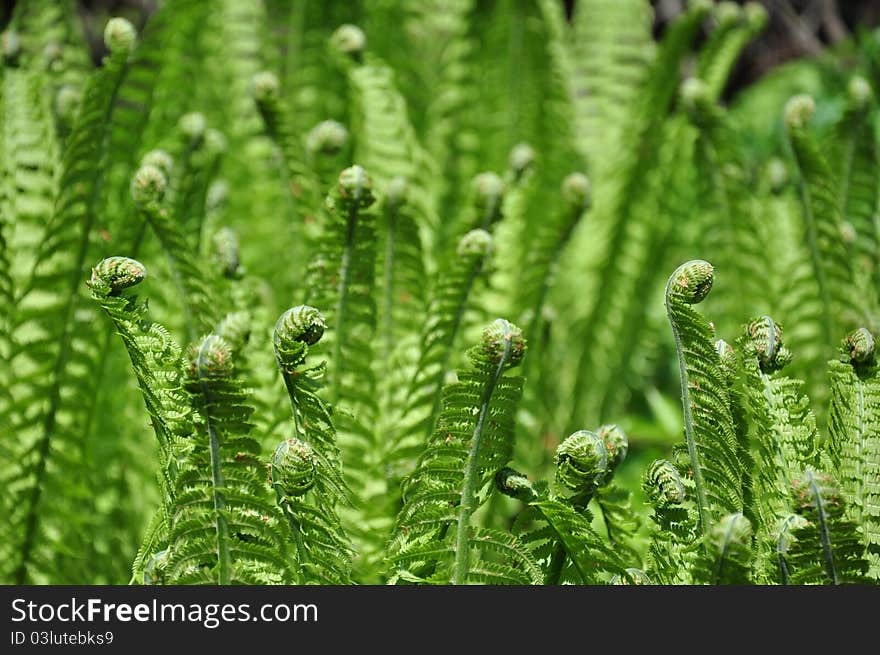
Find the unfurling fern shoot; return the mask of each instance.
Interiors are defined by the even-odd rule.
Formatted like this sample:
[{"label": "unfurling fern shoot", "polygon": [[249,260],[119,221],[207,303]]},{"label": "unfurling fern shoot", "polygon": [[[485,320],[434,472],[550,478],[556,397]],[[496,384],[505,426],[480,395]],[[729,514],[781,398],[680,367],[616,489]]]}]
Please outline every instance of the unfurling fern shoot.
[{"label": "unfurling fern shoot", "polygon": [[720,358],[714,346],[713,330],[705,319],[690,307],[702,301],[710,292],[714,278],[714,268],[707,261],[695,260],[681,265],[669,278],[666,289],[666,307],[678,355],[685,433],[702,533],[707,534],[712,523],[726,513],[742,511],[742,492],[743,470],[736,454],[736,437]]}]

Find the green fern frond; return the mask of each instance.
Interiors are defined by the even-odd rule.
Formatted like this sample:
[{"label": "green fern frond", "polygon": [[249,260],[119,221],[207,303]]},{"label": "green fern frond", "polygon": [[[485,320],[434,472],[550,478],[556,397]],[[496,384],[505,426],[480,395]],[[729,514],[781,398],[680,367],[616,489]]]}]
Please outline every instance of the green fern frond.
[{"label": "green fern frond", "polygon": [[146,275],[146,269],[137,261],[121,257],[104,259],[94,268],[89,284],[92,296],[111,320],[127,351],[159,448],[158,475],[162,505],[153,518],[133,565],[133,580],[141,579],[146,565],[145,558],[158,551],[160,546],[167,543],[168,521],[173,512],[176,463],[175,459],[180,437],[192,432],[190,407],[182,388],[184,365],[181,350],[163,327],[146,319],[146,305],[133,296],[121,296],[122,290],[140,283]]},{"label": "green fern frond", "polygon": [[642,487],[653,510],[651,518],[656,527],[651,533],[647,557],[649,576],[663,584],[688,584],[692,582],[691,572],[697,555],[694,545],[699,527],[697,512],[688,499],[694,490],[692,480],[683,479],[674,465],[666,460],[655,460],[646,470]]},{"label": "green fern frond", "polygon": [[752,548],[752,525],[740,512],[722,517],[705,537],[704,551],[696,566],[695,575],[696,580],[711,585],[743,585],[750,583],[750,570],[753,553]]},{"label": "green fern frond", "polygon": [[825,474],[808,470],[794,483],[792,490],[793,502],[801,520],[783,522],[779,550],[780,563],[784,566],[780,575],[797,584],[845,584],[859,581],[864,575],[866,567],[862,554],[864,549],[859,536],[857,527],[847,518],[846,504],[833,478]]},{"label": "green fern frond", "polygon": [[750,439],[756,454],[756,466],[753,474],[755,530],[759,553],[756,565],[768,572],[775,567],[772,557],[780,522],[791,512],[790,488],[795,479],[805,467],[818,465],[819,437],[809,400],[804,393],[802,382],[779,373],[791,361],[791,355],[782,343],[782,328],[768,316],[747,323],[740,345],[742,353],[740,389],[750,426]]},{"label": "green fern frond", "polygon": [[[880,188],[876,183],[880,170],[878,143],[873,127],[872,120],[876,113],[876,106],[870,85],[864,78],[856,77],[849,81],[846,111],[830,133],[828,147],[830,164],[835,172],[837,185],[836,193],[839,202],[845,243],[857,262],[853,267],[861,297],[870,305],[867,309],[875,316],[878,310],[877,301],[876,282],[880,273],[880,237],[875,219],[875,215],[880,197]],[[850,228],[855,235],[846,235]]]},{"label": "green fern frond", "polygon": [[146,222],[159,240],[178,294],[179,301],[183,307],[183,316],[187,338],[192,340],[201,332],[214,326],[218,319],[217,308],[199,261],[191,257],[192,247],[186,236],[185,226],[179,223],[179,218],[163,200],[168,187],[168,181],[164,172],[154,165],[146,163],[138,169],[131,181],[131,191],[135,204]]},{"label": "green fern frond", "polygon": [[209,335],[190,349],[187,378],[184,384],[196,413],[195,430],[180,454],[181,461],[175,484],[175,510],[170,521],[167,572],[169,579],[176,583],[211,581],[215,584],[229,584],[236,581],[288,581],[290,575],[285,551],[287,538],[282,530],[283,519],[268,500],[265,470],[260,462],[260,446],[249,436],[251,409],[245,392],[236,378],[231,348],[220,336]]},{"label": "green fern frond", "polygon": [[[813,137],[808,132],[808,122],[815,109],[814,101],[809,96],[796,96],[786,105],[785,118],[788,140],[793,152],[798,170],[798,184],[802,213],[802,231],[812,279],[805,279],[802,273],[795,272],[791,281],[792,288],[785,299],[789,306],[784,309],[789,324],[792,346],[799,354],[799,367],[812,379],[817,366],[831,358],[832,349],[839,335],[857,327],[866,311],[857,300],[852,265],[847,255],[841,230],[841,207],[835,188],[836,179]],[[817,391],[811,394],[815,403],[823,401]]]},{"label": "green fern frond", "polygon": [[[3,419],[19,437],[17,496],[10,519],[5,560],[12,571],[11,579],[19,583],[36,580],[40,574],[53,570],[65,556],[61,554],[89,548],[80,538],[66,536],[78,517],[87,521],[88,514],[65,515],[61,507],[68,500],[74,503],[88,499],[88,473],[80,489],[71,488],[53,499],[54,512],[44,511],[43,501],[57,490],[66,467],[81,467],[85,436],[94,407],[102,355],[102,345],[90,318],[88,302],[80,288],[97,227],[102,187],[105,180],[108,136],[112,128],[118,91],[124,78],[135,39],[134,29],[127,21],[109,23],[105,36],[111,51],[103,68],[90,77],[83,94],[83,101],[67,141],[52,213],[41,238],[31,275],[22,290],[11,330],[21,335],[10,358],[13,369],[18,372],[10,387],[16,390],[17,408],[14,415]],[[52,534],[69,543],[51,555]],[[90,531],[81,524],[82,535]]]},{"label": "green fern frond", "polygon": [[428,570],[454,584],[464,584],[487,563],[478,531],[471,524],[472,516],[491,491],[496,472],[507,464],[513,450],[513,416],[522,391],[522,378],[503,375],[507,370],[521,362],[526,344],[520,330],[501,318],[484,330],[482,342],[468,351],[472,368],[459,372],[457,383],[444,387],[443,408],[436,428],[414,471],[403,483],[404,504],[398,516],[395,534],[388,547],[389,560],[399,578],[406,571]]},{"label": "green fern frond", "polygon": [[721,96],[733,68],[739,56],[746,46],[764,30],[768,23],[768,11],[757,2],[751,2],[742,7],[732,2],[719,2],[714,8],[715,27],[710,33],[705,44],[701,49],[696,68],[696,77],[706,82],[709,100],[714,103]]},{"label": "green fern frond", "polygon": [[713,344],[712,329],[706,320],[692,309],[691,305],[701,302],[711,290],[715,271],[707,261],[692,261],[681,265],[669,279],[666,292],[666,306],[678,355],[686,440],[695,489],[695,496],[703,535],[708,534],[711,525],[726,513],[742,511],[744,471],[736,453],[737,446],[734,426],[720,358]]},{"label": "green fern frond", "polygon": [[869,566],[869,575],[875,578],[880,574],[880,378],[875,357],[873,335],[863,328],[849,335],[842,344],[840,358],[829,363],[830,388],[829,430],[829,450],[843,494],[846,498],[851,518],[859,528]]}]

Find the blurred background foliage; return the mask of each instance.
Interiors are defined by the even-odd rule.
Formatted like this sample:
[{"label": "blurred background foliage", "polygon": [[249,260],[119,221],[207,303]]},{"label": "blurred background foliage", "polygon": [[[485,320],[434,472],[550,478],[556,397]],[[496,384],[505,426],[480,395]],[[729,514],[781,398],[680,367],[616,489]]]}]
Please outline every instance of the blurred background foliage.
[{"label": "blurred background foliage", "polygon": [[[175,141],[177,120],[187,112],[198,111],[225,136],[228,148],[217,176],[225,180],[228,199],[211,221],[233,227],[240,236],[242,264],[255,284],[252,290],[266,322],[302,298],[303,253],[293,234],[278,227],[289,214],[287,193],[251,95],[251,76],[265,68],[277,73],[301,137],[321,120],[334,119],[349,127],[357,143],[360,117],[349,103],[345,78],[325,47],[333,31],[343,23],[356,23],[366,32],[369,51],[391,66],[415,135],[438,161],[447,156],[451,169],[430,180],[443,215],[455,215],[473,174],[486,170],[505,174],[512,148],[523,141],[535,149],[537,166],[524,215],[532,225],[559,202],[559,185],[565,174],[585,170],[593,183],[595,209],[578,228],[562,257],[545,311],[542,335],[526,334],[538,360],[529,365],[526,407],[519,426],[519,464],[534,474],[548,466],[553,449],[569,431],[615,421],[629,435],[629,456],[614,477],[623,486],[636,492],[646,464],[666,455],[683,434],[677,366],[664,312],[662,288],[670,271],[683,260],[705,256],[703,202],[695,180],[675,177],[702,174],[689,149],[696,137],[677,92],[680,82],[699,69],[701,48],[711,41],[713,24],[704,25],[667,85],[668,96],[655,121],[638,93],[659,41],[687,4],[681,0],[656,0],[651,15],[640,1],[631,25],[614,24],[623,34],[621,50],[601,59],[602,22],[577,21],[577,1],[555,5],[578,38],[571,41],[574,67],[583,65],[610,89],[595,113],[585,112],[583,125],[563,122],[579,99],[564,85],[549,4],[520,0],[477,0],[470,12],[450,11],[444,2],[377,1],[311,2],[231,0],[180,13],[200,17],[173,30],[174,61],[162,61],[153,104],[136,154]],[[766,167],[773,158],[790,159],[783,132],[783,108],[791,96],[805,92],[818,100],[814,128],[821,139],[846,111],[849,79],[861,73],[877,93],[880,76],[880,3],[872,0],[766,0],[769,23],[738,54],[718,93],[736,128],[736,141],[757,192],[768,198]],[[102,468],[98,515],[131,513],[120,521],[117,541],[99,547],[130,552],[142,529],[146,508],[154,504],[152,447],[146,436],[142,443],[111,444],[98,438],[92,465]],[[158,4],[152,0],[95,0],[72,3],[72,10],[95,65],[106,55],[101,32],[109,16],[128,16],[139,30],[149,29]],[[112,350],[106,380],[119,379],[129,398],[121,403],[118,389],[108,384],[92,431],[112,436],[146,428],[121,352]],[[719,314],[719,332],[732,342],[749,316],[732,317],[724,305],[733,292],[725,286],[725,269],[719,266],[717,290],[701,309],[711,318]],[[785,258],[769,262],[766,311],[779,308]],[[158,291],[151,307],[158,318],[181,331],[178,309]],[[127,560],[101,573],[109,583],[127,581]],[[767,260],[789,247],[772,229],[767,242]],[[637,147],[618,156],[614,144],[631,143],[631,125],[644,130]],[[634,186],[620,189],[620,168],[627,153]],[[115,209],[124,201],[131,170],[119,174]],[[5,27],[18,3],[6,0],[0,26]],[[632,159],[644,155],[646,171],[636,174]],[[80,490],[83,498],[99,483],[91,481]],[[341,170],[350,151],[344,151],[335,162]],[[488,308],[506,308],[489,294]],[[415,176],[434,174],[415,165]],[[639,510],[643,499],[637,491],[633,502]],[[821,393],[814,400],[821,413]]]}]

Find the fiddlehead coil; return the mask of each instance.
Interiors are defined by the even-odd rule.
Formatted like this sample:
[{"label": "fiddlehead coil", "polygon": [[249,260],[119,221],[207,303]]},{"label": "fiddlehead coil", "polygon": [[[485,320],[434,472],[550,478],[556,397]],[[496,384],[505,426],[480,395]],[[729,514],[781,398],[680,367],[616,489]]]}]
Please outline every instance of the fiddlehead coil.
[{"label": "fiddlehead coil", "polygon": [[133,49],[137,39],[137,34],[133,25],[127,19],[116,17],[109,20],[105,27],[103,35],[104,42],[109,51],[113,53],[124,51],[130,52]]},{"label": "fiddlehead coil", "polygon": [[628,449],[628,439],[626,435],[618,425],[611,424],[601,426],[597,429],[596,434],[603,442],[605,446],[608,458],[608,462],[607,466],[609,473],[615,470],[618,465],[623,462],[627,455]]},{"label": "fiddlehead coil", "polygon": [[346,128],[339,122],[332,120],[326,120],[319,123],[311,129],[306,138],[306,147],[309,152],[313,154],[319,153],[325,155],[334,155],[340,152],[346,145],[349,139],[349,134]]},{"label": "fiddlehead coil", "polygon": [[161,203],[167,190],[168,180],[159,168],[153,165],[148,164],[140,167],[132,178],[131,185],[131,195],[137,207],[148,207]]},{"label": "fiddlehead coil", "polygon": [[855,366],[870,366],[874,364],[875,360],[875,340],[871,332],[865,328],[859,328],[851,333],[843,340],[842,349],[845,359]]},{"label": "fiddlehead coil", "polygon": [[291,438],[281,442],[273,453],[270,469],[271,481],[279,496],[299,497],[305,494],[314,486],[317,475],[317,459],[314,452],[309,444],[296,438]]},{"label": "fiddlehead coil", "polygon": [[710,263],[704,260],[693,260],[683,264],[677,268],[669,280],[667,288],[667,295],[688,304],[697,304],[706,298],[712,287],[714,280],[714,269]]},{"label": "fiddlehead coil", "polygon": [[556,470],[556,480],[558,484],[572,492],[579,493],[589,492],[598,486],[608,471],[609,458],[604,442],[595,433],[585,430],[580,430],[567,437],[558,447],[555,454]]},{"label": "fiddlehead coil", "polygon": [[679,505],[684,502],[686,495],[685,487],[678,471],[672,463],[664,459],[654,461],[648,468],[645,474],[642,487],[652,504],[663,507],[673,505]]},{"label": "fiddlehead coil", "polygon": [[117,294],[122,290],[136,285],[142,282],[147,274],[145,266],[139,262],[131,258],[115,256],[107,258],[98,263],[92,270],[89,287],[97,292],[103,290],[108,294]]},{"label": "fiddlehead coil", "polygon": [[503,319],[497,319],[484,329],[480,345],[481,355],[494,364],[499,363],[509,347],[509,355],[507,359],[507,367],[512,368],[520,363],[525,353],[526,343],[520,328]]}]

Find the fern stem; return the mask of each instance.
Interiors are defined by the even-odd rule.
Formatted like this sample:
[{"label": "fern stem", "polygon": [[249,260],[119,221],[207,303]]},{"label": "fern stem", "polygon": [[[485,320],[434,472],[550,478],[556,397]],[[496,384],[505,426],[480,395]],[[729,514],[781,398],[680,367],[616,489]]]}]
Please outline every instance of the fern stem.
[{"label": "fern stem", "polygon": [[457,523],[454,571],[451,584],[458,585],[465,584],[469,569],[469,551],[468,536],[470,518],[474,510],[474,499],[476,483],[479,474],[477,456],[480,451],[485,422],[488,414],[490,400],[508,362],[511,354],[510,325],[504,322],[504,349],[492,376],[488,381],[482,395],[479,412],[473,433],[464,474],[464,482],[461,494],[461,501]]}]

